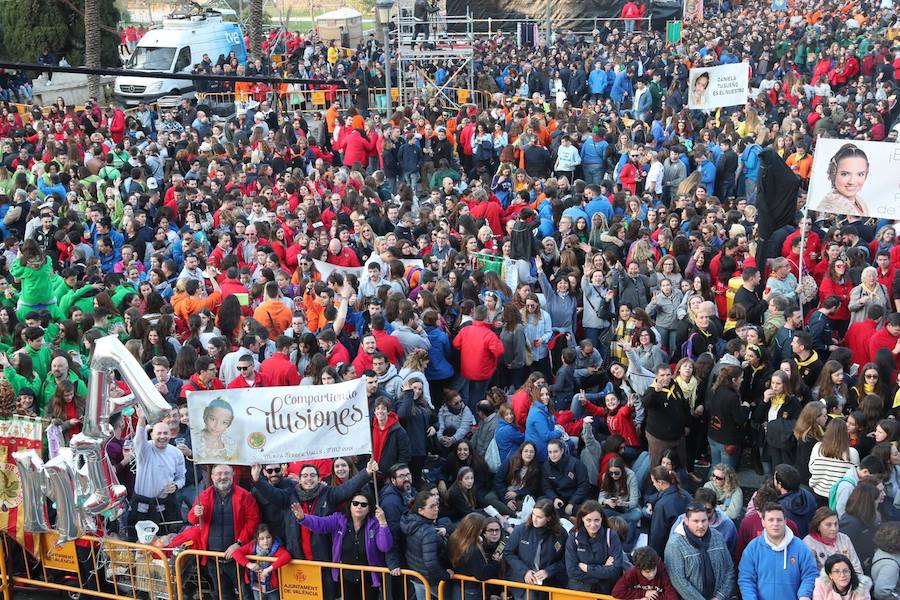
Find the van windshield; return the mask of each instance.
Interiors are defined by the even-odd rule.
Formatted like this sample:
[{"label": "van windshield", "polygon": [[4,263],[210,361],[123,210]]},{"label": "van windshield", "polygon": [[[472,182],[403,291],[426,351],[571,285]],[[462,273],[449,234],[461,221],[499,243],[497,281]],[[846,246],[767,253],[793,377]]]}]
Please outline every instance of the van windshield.
[{"label": "van windshield", "polygon": [[138,46],[128,61],[128,67],[132,69],[143,70],[155,70],[168,71],[171,69],[174,57],[176,52],[176,48],[168,47],[144,47]]}]

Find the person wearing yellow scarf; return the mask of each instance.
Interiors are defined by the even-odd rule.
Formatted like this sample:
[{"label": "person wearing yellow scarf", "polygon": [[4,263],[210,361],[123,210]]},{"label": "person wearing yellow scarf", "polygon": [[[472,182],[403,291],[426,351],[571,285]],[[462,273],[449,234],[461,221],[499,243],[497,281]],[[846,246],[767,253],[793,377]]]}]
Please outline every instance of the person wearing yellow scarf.
[{"label": "person wearing yellow scarf", "polygon": [[799,399],[794,396],[788,394],[789,376],[783,371],[778,370],[772,374],[769,384],[763,395],[762,402],[757,408],[755,415],[756,420],[764,419],[762,431],[763,437],[759,445],[764,448],[764,462],[770,462],[773,467],[779,464],[793,464],[795,457],[795,443],[793,435],[793,428],[802,409],[802,405]]},{"label": "person wearing yellow scarf", "polygon": [[687,464],[685,437],[689,431],[690,419],[690,409],[681,393],[681,389],[673,380],[671,368],[667,365],[659,365],[656,370],[656,377],[641,399],[645,412],[645,426],[651,466],[658,465],[664,452],[671,448],[677,451],[682,464]]}]

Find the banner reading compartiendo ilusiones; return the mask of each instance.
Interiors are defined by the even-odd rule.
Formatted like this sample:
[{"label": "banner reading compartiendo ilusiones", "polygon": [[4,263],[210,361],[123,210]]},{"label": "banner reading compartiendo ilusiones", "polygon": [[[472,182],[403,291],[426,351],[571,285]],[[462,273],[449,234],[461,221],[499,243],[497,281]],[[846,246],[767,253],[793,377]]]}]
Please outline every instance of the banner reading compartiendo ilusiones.
[{"label": "banner reading compartiendo ilusiones", "polygon": [[746,103],[749,92],[749,66],[745,63],[738,63],[718,66],[691,69],[689,75],[688,108],[703,110],[731,106],[740,106]]},{"label": "banner reading compartiendo ilusiones", "polygon": [[192,392],[187,396],[194,461],[199,464],[228,464],[247,465],[259,463],[277,463],[371,453],[371,433],[364,377],[357,380],[330,385],[256,388]]}]

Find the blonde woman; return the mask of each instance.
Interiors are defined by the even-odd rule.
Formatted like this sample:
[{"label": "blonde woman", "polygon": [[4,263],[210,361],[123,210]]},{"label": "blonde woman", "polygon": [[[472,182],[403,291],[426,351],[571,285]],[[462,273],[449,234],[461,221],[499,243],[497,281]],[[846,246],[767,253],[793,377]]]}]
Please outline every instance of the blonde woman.
[{"label": "blonde woman", "polygon": [[[421,348],[416,348],[406,358],[403,366],[398,373],[404,384],[414,379],[424,383],[428,380],[425,375],[430,360],[428,351]],[[423,385],[423,397],[427,404],[433,409],[429,385]]]},{"label": "blonde woman", "polygon": [[743,513],[743,493],[738,481],[736,471],[729,465],[721,463],[713,466],[711,479],[703,487],[713,490],[716,494],[719,508],[731,519],[738,521]]}]

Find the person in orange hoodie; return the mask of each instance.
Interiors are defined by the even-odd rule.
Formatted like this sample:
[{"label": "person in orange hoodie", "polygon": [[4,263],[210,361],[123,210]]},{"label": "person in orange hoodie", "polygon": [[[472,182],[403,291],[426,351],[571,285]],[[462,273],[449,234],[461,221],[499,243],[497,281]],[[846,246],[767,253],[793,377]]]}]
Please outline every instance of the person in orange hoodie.
[{"label": "person in orange hoodie", "polygon": [[268,328],[270,340],[275,340],[286,331],[290,327],[293,316],[292,310],[279,298],[280,292],[277,282],[271,281],[266,284],[265,289],[266,300],[254,311],[254,318]]},{"label": "person in orange hoodie", "polygon": [[193,279],[187,280],[185,283],[184,293],[177,293],[172,297],[171,302],[175,315],[187,323],[191,314],[198,313],[203,310],[209,310],[214,313],[218,313],[218,306],[221,302],[221,290],[218,281],[213,277],[208,277],[215,292],[206,297],[200,297],[200,281]]}]

